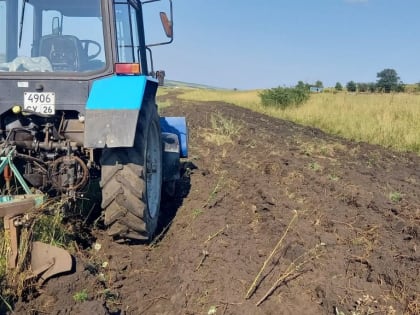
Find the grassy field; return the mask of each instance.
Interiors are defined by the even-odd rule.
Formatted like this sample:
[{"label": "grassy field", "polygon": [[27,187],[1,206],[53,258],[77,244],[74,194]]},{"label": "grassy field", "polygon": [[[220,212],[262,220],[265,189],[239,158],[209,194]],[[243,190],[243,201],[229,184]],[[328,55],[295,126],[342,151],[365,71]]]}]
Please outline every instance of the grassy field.
[{"label": "grassy field", "polygon": [[411,93],[385,94],[379,94],[349,93],[345,92],[312,94],[309,101],[300,107],[291,107],[284,110],[262,106],[258,95],[259,91],[230,91],[195,89],[183,89],[183,94],[179,97],[186,100],[217,101],[227,102],[276,117],[292,121],[301,124],[316,127],[326,132],[344,137],[348,139],[376,144],[399,151],[410,151],[420,154],[420,95]]}]

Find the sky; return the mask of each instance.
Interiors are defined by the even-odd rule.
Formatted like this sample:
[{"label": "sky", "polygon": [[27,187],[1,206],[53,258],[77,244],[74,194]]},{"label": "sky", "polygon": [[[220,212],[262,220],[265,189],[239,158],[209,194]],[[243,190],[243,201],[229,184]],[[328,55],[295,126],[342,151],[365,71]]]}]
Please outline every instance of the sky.
[{"label": "sky", "polygon": [[[208,85],[221,88],[254,89],[294,85],[300,80],[309,83],[321,80],[325,86],[335,86],[337,81],[343,85],[352,80],[356,82],[376,82],[378,72],[387,68],[395,69],[404,83],[420,83],[420,0],[251,0],[173,0],[174,18],[174,41],[171,45],[155,47],[153,51],[155,70],[165,70],[167,79]],[[148,37],[162,31],[161,27],[146,30]],[[144,7],[145,13],[150,8]]]}]

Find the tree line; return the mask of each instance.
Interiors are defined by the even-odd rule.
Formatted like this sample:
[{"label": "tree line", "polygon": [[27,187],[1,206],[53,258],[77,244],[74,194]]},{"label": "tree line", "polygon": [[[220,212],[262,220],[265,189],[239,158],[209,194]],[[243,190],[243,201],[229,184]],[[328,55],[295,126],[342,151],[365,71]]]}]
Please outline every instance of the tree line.
[{"label": "tree line", "polygon": [[[346,90],[349,92],[368,92],[372,93],[377,92],[382,92],[386,93],[395,92],[404,92],[405,88],[405,84],[401,81],[395,69],[385,69],[377,73],[377,82],[361,83],[357,83],[353,81],[349,81],[346,85]],[[342,91],[343,87],[340,82],[337,82],[335,86],[335,91]]]},{"label": "tree line", "polygon": [[[297,106],[309,100],[311,87],[323,88],[323,83],[319,80],[312,84],[304,83],[303,81],[299,81],[295,87],[280,87],[264,90],[259,95],[263,106],[271,106],[283,109],[292,106]],[[377,82],[367,83],[357,83],[353,81],[349,81],[345,87],[348,92],[382,92],[386,93],[395,92],[404,92],[405,86],[394,69],[385,69],[377,73]],[[341,91],[345,89],[338,81],[335,86],[335,91]]]}]

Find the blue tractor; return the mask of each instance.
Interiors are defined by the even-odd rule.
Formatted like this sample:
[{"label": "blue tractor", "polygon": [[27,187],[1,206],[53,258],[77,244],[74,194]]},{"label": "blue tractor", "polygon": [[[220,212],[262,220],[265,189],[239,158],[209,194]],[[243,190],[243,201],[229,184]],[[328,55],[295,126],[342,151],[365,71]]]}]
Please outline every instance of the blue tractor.
[{"label": "blue tractor", "polygon": [[166,2],[171,14],[159,13],[166,38],[162,43],[146,44],[142,9],[147,5],[161,0],[0,0],[0,155],[2,159],[1,203],[11,200],[4,197],[35,192],[77,200],[91,179],[100,178],[103,215],[108,234],[118,241],[151,240],[155,234],[158,222],[162,189],[173,193],[175,181],[180,177],[180,159],[187,156],[187,125],[184,117],[159,117],[156,102],[158,83],[153,73],[151,46],[170,43],[173,39],[172,1]]}]

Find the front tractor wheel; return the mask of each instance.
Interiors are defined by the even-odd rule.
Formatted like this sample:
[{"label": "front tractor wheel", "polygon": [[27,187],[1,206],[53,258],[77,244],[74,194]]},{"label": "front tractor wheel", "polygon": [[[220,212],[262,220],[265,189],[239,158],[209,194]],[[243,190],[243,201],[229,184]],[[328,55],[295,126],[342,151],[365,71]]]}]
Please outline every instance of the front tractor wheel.
[{"label": "front tractor wheel", "polygon": [[108,229],[108,234],[116,240],[122,241],[127,240],[137,240],[150,241],[153,237],[157,227],[159,215],[162,180],[162,151],[160,126],[156,106],[152,103],[143,105],[137,127],[134,148],[114,148],[104,149],[101,158],[102,176],[101,180],[102,196],[102,207],[104,211],[104,222]]}]

